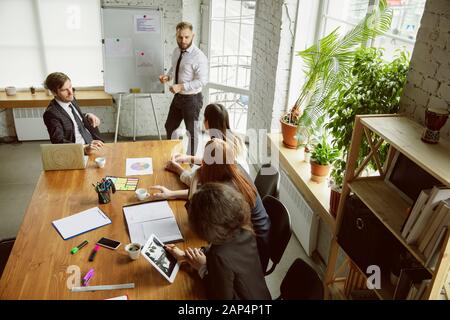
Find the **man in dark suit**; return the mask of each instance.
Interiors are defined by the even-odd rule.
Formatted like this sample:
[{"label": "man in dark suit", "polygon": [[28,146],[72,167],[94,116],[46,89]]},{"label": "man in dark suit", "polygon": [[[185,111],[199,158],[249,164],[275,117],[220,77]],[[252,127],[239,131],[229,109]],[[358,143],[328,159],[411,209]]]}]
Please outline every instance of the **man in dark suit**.
[{"label": "man in dark suit", "polygon": [[51,142],[55,144],[62,143],[79,143],[85,145],[85,153],[88,154],[95,150],[100,150],[103,146],[103,141],[101,137],[98,128],[100,121],[98,117],[91,113],[83,114],[77,103],[73,93],[73,90],[70,78],[63,73],[57,72],[49,74],[45,81],[45,87],[51,91],[54,96],[44,114],[43,118],[49,134]]}]

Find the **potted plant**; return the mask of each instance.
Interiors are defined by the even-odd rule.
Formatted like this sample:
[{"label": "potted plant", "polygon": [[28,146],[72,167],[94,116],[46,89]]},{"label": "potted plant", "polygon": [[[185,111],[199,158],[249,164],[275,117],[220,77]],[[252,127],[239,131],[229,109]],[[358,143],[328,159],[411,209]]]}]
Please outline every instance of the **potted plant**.
[{"label": "potted plant", "polygon": [[305,138],[307,128],[316,122],[319,118],[323,117],[328,106],[342,83],[348,76],[355,54],[354,48],[386,32],[390,28],[392,17],[392,10],[388,9],[387,0],[380,0],[378,5],[358,24],[344,36],[340,38],[338,32],[339,27],[309,48],[296,53],[303,59],[305,78],[298,98],[292,109],[280,118],[281,128],[283,136],[283,142],[287,147],[295,148],[299,145],[299,140]]},{"label": "potted plant", "polygon": [[310,163],[311,165],[311,180],[319,183],[324,181],[330,172],[331,164],[338,158],[339,154],[339,150],[335,149],[327,140],[326,133],[322,137],[321,141],[314,146],[314,150],[312,151]]}]

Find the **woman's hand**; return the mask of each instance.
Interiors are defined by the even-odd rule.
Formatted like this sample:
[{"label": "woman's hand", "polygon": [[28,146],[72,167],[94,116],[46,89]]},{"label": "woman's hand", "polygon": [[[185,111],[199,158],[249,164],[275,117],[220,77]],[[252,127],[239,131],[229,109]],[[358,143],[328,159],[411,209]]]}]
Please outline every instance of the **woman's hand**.
[{"label": "woman's hand", "polygon": [[150,189],[156,189],[160,191],[161,192],[151,194],[151,198],[154,199],[172,199],[170,198],[174,197],[174,192],[171,190],[163,186],[157,185],[150,187]]},{"label": "woman's hand", "polygon": [[198,271],[202,266],[206,265],[206,257],[204,253],[202,252],[200,248],[196,248],[192,249],[193,248],[187,248],[185,252],[186,256],[186,260],[192,267]]},{"label": "woman's hand", "polygon": [[186,261],[186,256],[185,251],[182,250],[173,244],[167,244],[166,246],[165,244],[165,249],[174,257],[176,258],[179,263],[187,262]]},{"label": "woman's hand", "polygon": [[174,153],[171,159],[171,161],[178,163],[191,163],[192,159],[192,156],[184,154],[178,153]]},{"label": "woman's hand", "polygon": [[184,170],[184,168],[177,162],[173,160],[173,158],[165,164],[165,169],[178,175],[179,177]]}]

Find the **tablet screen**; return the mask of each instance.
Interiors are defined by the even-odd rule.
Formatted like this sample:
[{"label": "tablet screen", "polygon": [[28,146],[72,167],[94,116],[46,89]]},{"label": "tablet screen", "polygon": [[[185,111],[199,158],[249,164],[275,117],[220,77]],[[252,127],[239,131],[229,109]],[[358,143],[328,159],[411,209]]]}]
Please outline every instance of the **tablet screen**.
[{"label": "tablet screen", "polygon": [[[147,259],[152,262],[152,263],[169,281],[173,280],[174,270],[177,265],[177,260],[169,253],[164,249],[164,244],[160,241],[153,235],[152,235],[145,246],[143,253]],[[178,268],[174,271],[176,272]]]}]

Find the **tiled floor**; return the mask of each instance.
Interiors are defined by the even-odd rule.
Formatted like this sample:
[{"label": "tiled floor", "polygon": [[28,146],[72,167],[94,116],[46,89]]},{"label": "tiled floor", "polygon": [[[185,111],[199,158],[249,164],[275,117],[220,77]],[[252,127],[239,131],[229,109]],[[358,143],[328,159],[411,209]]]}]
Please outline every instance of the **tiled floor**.
[{"label": "tiled floor", "polygon": [[[29,142],[6,144],[0,144],[0,202],[1,206],[0,213],[0,239],[15,237],[18,231],[23,218],[24,213],[30,200],[41,171],[40,149],[39,145],[46,141],[37,141],[35,142]],[[279,297],[279,288],[282,280],[287,271],[294,260],[299,257],[311,263],[312,263],[296,238],[292,236],[287,248],[281,261],[272,274],[266,277],[266,281],[273,298]],[[253,177],[254,179],[255,173],[251,171]],[[203,152],[198,149],[198,153]]]}]

